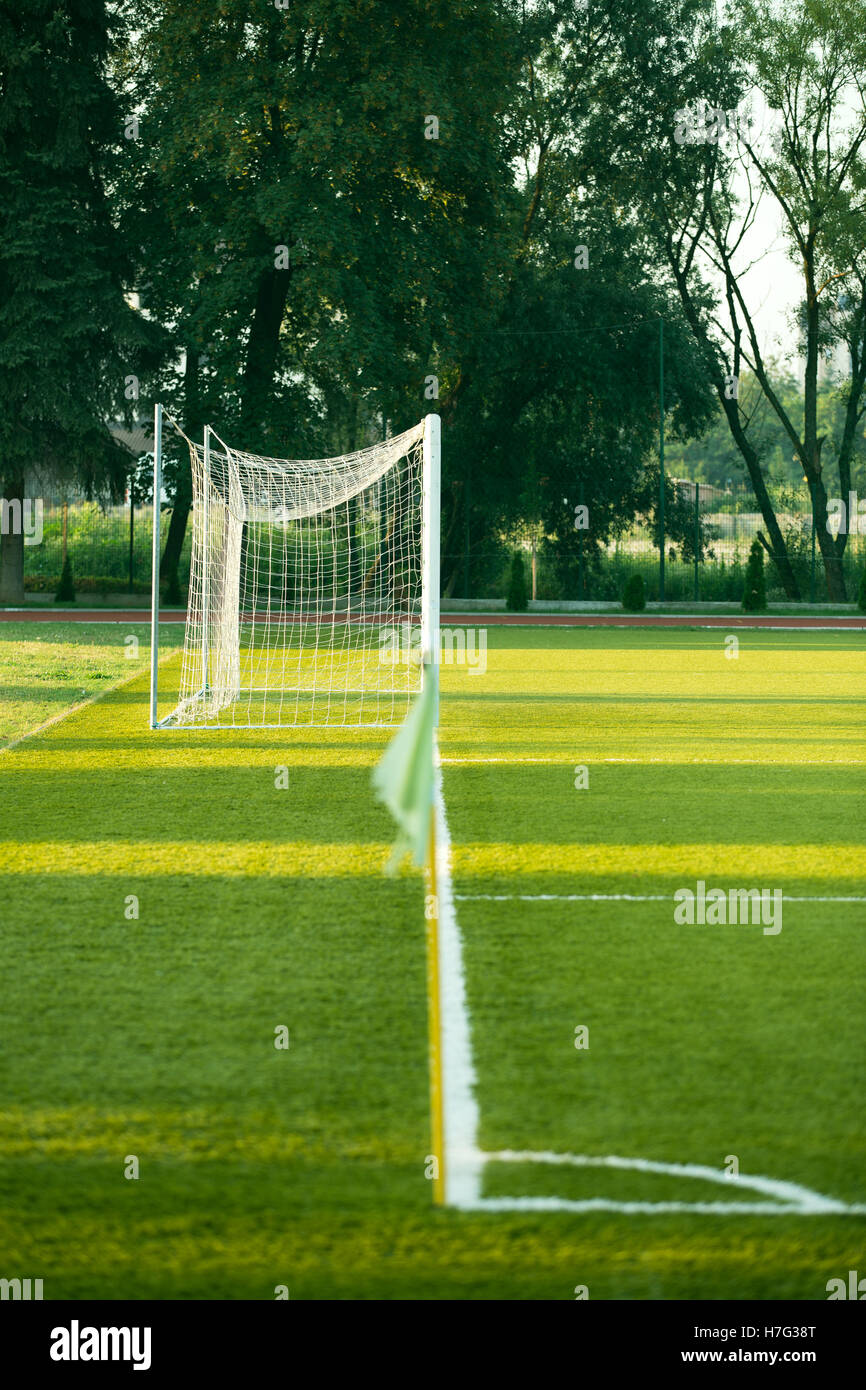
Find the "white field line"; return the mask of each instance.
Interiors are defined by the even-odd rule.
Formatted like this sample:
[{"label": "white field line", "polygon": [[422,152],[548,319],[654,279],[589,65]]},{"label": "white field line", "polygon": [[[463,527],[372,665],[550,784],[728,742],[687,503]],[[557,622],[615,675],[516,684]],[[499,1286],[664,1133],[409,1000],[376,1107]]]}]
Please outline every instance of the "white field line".
[{"label": "white field line", "polygon": [[740,1174],[735,1178],[720,1170],[697,1164],[679,1164],[615,1156],[599,1157],[548,1152],[506,1150],[484,1153],[486,1162],[532,1163],[590,1168],[601,1168],[635,1171],[709,1182],[736,1189],[746,1189],[777,1200],[769,1202],[722,1201],[718,1202],[646,1201],[619,1201],[601,1198],[573,1200],[550,1197],[516,1197],[478,1198],[472,1209],[539,1211],[570,1211],[581,1212],[603,1210],[630,1213],[700,1212],[707,1214],[745,1214],[866,1215],[866,1205],[845,1203],[825,1196],[798,1184],[754,1175]]},{"label": "white field line", "polygon": [[687,1213],[714,1216],[731,1216],[826,1215],[859,1216],[866,1215],[866,1205],[845,1205],[837,1203],[830,1207],[809,1207],[779,1203],[754,1202],[620,1201],[602,1198],[579,1200],[539,1196],[535,1197],[482,1197],[471,1203],[459,1203],[459,1209],[467,1211],[520,1212],[560,1212],[583,1213],[603,1211],[632,1215],[661,1215],[675,1213]]},{"label": "white field line", "polygon": [[[443,765],[527,764],[534,764],[560,766],[572,766],[580,754],[556,757],[448,757],[440,759]],[[718,758],[714,759],[692,758],[673,765],[686,766],[718,766],[741,765],[769,766],[764,759]],[[587,760],[589,765],[606,764],[622,764],[640,766],[652,764],[671,765],[671,758],[645,758],[591,757]],[[794,766],[821,766],[828,765],[865,766],[862,761],[852,758],[822,759],[798,761]]]},{"label": "white field line", "polygon": [[[674,894],[660,895],[598,894],[454,894],[455,901],[526,902],[590,902],[613,901],[642,902],[672,902],[676,900]],[[782,895],[781,902],[798,903],[844,903],[861,904],[866,903],[866,896],[810,896]]]},{"label": "white field line", "polygon": [[[543,1151],[481,1151],[477,1144],[479,1117],[461,938],[454,905],[456,901],[592,901],[596,900],[673,901],[673,896],[591,895],[471,895],[453,893],[450,864],[450,840],[445,811],[440,761],[436,755],[434,814],[436,818],[437,885],[439,896],[439,932],[446,1204],[464,1211],[517,1212],[613,1212],[630,1215],[688,1213],[716,1216],[811,1215],[866,1215],[866,1204],[847,1204],[791,1182],[741,1173],[736,1179],[722,1171],[695,1164],[673,1164],[647,1159],[581,1155]],[[773,1201],[625,1201],[603,1198],[572,1199],[536,1196],[485,1197],[481,1195],[482,1171],[488,1162],[528,1163],[627,1170],[712,1182],[772,1197]],[[862,899],[787,898],[783,901],[866,901]]]},{"label": "white field line", "polygon": [[480,1199],[482,1167],[485,1161],[477,1146],[479,1116],[476,1094],[477,1079],[474,1067],[461,938],[454,905],[450,864],[450,840],[445,811],[441,772],[436,755],[434,810],[436,821],[436,869],[439,916],[439,961],[441,986],[442,1076],[444,1121],[445,1203],[457,1207],[470,1207]]}]

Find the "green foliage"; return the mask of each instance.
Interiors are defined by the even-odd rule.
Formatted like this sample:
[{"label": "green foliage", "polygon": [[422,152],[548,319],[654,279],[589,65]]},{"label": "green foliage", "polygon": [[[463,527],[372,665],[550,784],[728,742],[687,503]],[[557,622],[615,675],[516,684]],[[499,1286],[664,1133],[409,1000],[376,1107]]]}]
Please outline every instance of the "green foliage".
[{"label": "green foliage", "polygon": [[[743,0],[733,24],[710,6],[697,7],[692,41],[676,49],[677,95],[670,105],[656,101],[656,117],[650,111],[641,146],[647,157],[623,160],[621,199],[642,208],[640,219],[675,279],[684,309],[733,439],[758,496],[769,465],[789,479],[801,467],[813,489],[820,476],[825,490],[843,496],[852,467],[863,450],[862,328],[866,311],[862,224],[862,192],[866,175],[866,102],[861,81],[866,55],[862,7],[843,0],[793,0],[779,7],[761,0]],[[757,208],[772,203],[787,226],[787,251],[800,277],[798,320],[790,350],[805,359],[802,394],[784,366],[762,357],[756,319],[763,290],[760,284],[746,285],[742,267],[765,249],[755,234]],[[688,113],[707,106],[735,112],[738,130],[752,126],[744,139],[729,128],[725,138],[683,137]],[[799,593],[780,532],[785,521],[761,495],[768,543],[791,599]],[[818,514],[818,538],[825,551],[828,596],[836,602],[845,598],[841,567]],[[834,400],[821,401],[820,366],[836,354],[845,361]],[[740,336],[754,344],[751,378],[741,371]],[[670,106],[679,107],[680,136],[657,127],[669,120]],[[713,283],[705,270],[709,261],[717,268]],[[733,374],[744,377],[737,391]]]},{"label": "green foliage", "polygon": [[634,572],[629,578],[626,583],[622,598],[622,605],[625,610],[631,612],[638,612],[644,610],[646,605],[646,597],[644,581],[642,575]]},{"label": "green foliage", "polygon": [[[369,442],[367,432],[381,429],[381,411],[400,428],[418,419],[425,374],[470,335],[488,286],[497,286],[501,264],[501,205],[511,197],[510,150],[505,114],[515,64],[513,15],[493,0],[405,0],[398,6],[353,5],[323,0],[278,9],[262,0],[251,20],[249,0],[221,0],[218,24],[207,9],[191,9],[188,0],[167,0],[144,15],[117,61],[141,112],[141,139],[130,143],[121,181],[131,245],[148,246],[146,304],[163,322],[172,323],[178,349],[190,347],[195,370],[182,381],[166,371],[162,389],[182,419],[213,418],[247,447],[284,456],[289,438],[305,456],[331,452]],[[438,138],[431,138],[425,113],[438,113]]]},{"label": "green foliage", "polygon": [[106,190],[109,151],[118,144],[123,128],[121,106],[105,79],[110,30],[104,0],[63,4],[32,3],[14,12],[5,5],[0,20],[0,48],[3,54],[3,101],[0,116],[0,322],[0,455],[4,481],[33,466],[92,484],[103,479],[120,487],[129,455],[111,440],[104,421],[126,410],[125,377],[141,373],[154,357],[156,333],[127,303],[124,297],[130,271],[125,245],[113,225]]},{"label": "green foliage", "polygon": [[[76,593],[96,593],[104,595],[116,593],[127,593],[142,594],[151,592],[150,581],[134,580],[130,590],[128,578],[124,579],[116,576],[94,575],[83,575],[75,578],[74,584]],[[49,593],[57,590],[61,584],[61,575],[40,575],[25,577],[25,591],[35,593]]]},{"label": "green foliage", "polygon": [[67,553],[62,569],[55,597],[57,602],[75,602],[76,594],[73,579],[70,559]]},{"label": "green foliage", "polygon": [[767,605],[764,570],[764,549],[757,537],[751,544],[747,565],[742,601],[742,608],[748,612],[757,612],[764,611]]},{"label": "green foliage", "polygon": [[[672,476],[701,480],[720,488],[750,486],[741,455],[734,441],[725,415],[718,409],[706,431],[687,441],[669,441],[666,447],[667,472]],[[761,388],[753,374],[744,369],[740,375],[738,397],[744,411],[751,421],[748,437],[756,452],[766,478],[785,482],[789,491],[808,499],[801,463],[792,456],[791,441],[776,413],[761,402]],[[838,448],[846,424],[843,394],[838,381],[829,375],[818,386],[817,413],[819,432],[826,437],[828,447]],[[804,406],[802,380],[782,363],[769,362],[767,368],[768,382],[790,419],[801,419]],[[859,454],[852,462],[854,481],[863,490],[866,479],[861,441]],[[779,509],[778,499],[773,496],[774,505]]]},{"label": "green foliage", "polygon": [[858,597],[858,607],[861,611],[866,612],[866,569],[864,569],[860,581]]},{"label": "green foliage", "polygon": [[[78,576],[106,577],[113,581],[111,588],[128,588],[129,560],[129,512],[127,506],[101,505],[97,502],[76,501],[69,503],[67,513],[67,543],[75,564],[77,583],[84,583]],[[63,522],[61,506],[45,502],[42,544],[26,547],[24,552],[25,588],[31,590],[55,587],[62,564]],[[150,573],[152,550],[152,508],[147,506],[135,510],[133,572],[136,580],[145,579]],[[187,535],[180,559],[179,571],[183,583],[188,573],[191,537]],[[163,526],[167,528],[169,514],[163,511]]]},{"label": "green foliage", "polygon": [[517,550],[512,557],[509,584],[506,600],[506,608],[511,611],[525,611],[528,606],[528,597],[524,561],[522,553]]},{"label": "green foliage", "polygon": [[[621,3],[604,0],[588,8],[556,3],[524,13],[518,44],[524,60],[511,100],[516,155],[522,169],[507,236],[511,254],[504,278],[507,293],[489,304],[483,333],[465,345],[442,409],[449,429],[443,479],[443,519],[451,506],[476,550],[487,550],[497,532],[523,522],[542,523],[563,595],[574,598],[595,555],[639,513],[652,514],[659,490],[653,455],[658,435],[658,343],[660,314],[665,318],[667,429],[677,439],[704,428],[714,410],[706,372],[677,299],[659,288],[653,255],[647,255],[646,227],[620,212],[610,190],[616,158],[627,160],[634,179],[635,130],[644,130],[643,111],[633,117],[638,93],[657,124],[660,109],[668,120],[678,98],[668,70],[683,15],[656,0]],[[576,529],[575,507],[588,508],[589,529]],[[610,122],[610,110],[629,111],[629,120]],[[453,573],[447,562],[443,570],[447,585]]]},{"label": "green foliage", "polygon": [[[34,476],[74,478],[88,490],[121,491],[130,456],[111,436],[105,421],[132,414],[126,393],[158,358],[161,331],[130,307],[125,296],[132,274],[125,241],[115,225],[110,199],[112,149],[117,147],[123,128],[120,103],[105,77],[111,29],[105,0],[71,0],[61,5],[36,0],[22,7],[4,5],[0,11],[0,83],[3,95],[0,107],[0,420],[0,495],[23,498],[25,482]],[[24,556],[16,537],[2,536],[2,581],[10,596],[21,588]]]}]

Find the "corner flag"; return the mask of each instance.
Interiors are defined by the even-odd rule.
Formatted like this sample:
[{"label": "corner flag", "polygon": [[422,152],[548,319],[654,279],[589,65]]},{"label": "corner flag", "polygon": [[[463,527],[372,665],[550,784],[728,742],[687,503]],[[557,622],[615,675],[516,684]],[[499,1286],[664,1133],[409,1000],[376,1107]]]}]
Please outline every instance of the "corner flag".
[{"label": "corner flag", "polygon": [[407,852],[411,852],[416,865],[423,866],[427,860],[434,784],[434,732],[437,716],[436,668],[425,663],[422,692],[415,700],[404,722],[391,741],[371,774],[375,795],[387,806],[397,823],[398,834],[386,871],[393,875]]},{"label": "corner flag", "polygon": [[433,1200],[438,1206],[445,1203],[445,1142],[442,1020],[440,977],[439,901],[437,886],[437,852],[433,808],[434,786],[434,733],[438,718],[438,667],[425,663],[423,689],[371,775],[375,795],[388,807],[397,822],[398,834],[386,871],[392,875],[408,851],[418,866],[427,865],[428,892],[425,901],[428,1015],[428,1046],[431,1117]]}]

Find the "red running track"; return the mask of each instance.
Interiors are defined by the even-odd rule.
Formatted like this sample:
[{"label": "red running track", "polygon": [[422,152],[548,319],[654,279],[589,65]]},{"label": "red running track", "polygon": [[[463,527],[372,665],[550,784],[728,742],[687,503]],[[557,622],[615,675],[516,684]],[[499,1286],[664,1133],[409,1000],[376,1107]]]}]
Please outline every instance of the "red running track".
[{"label": "red running track", "polygon": [[[515,614],[496,612],[492,613],[441,613],[440,622],[460,626],[494,626],[499,625],[585,627],[643,627],[764,628],[781,628],[866,629],[866,616],[845,617],[825,616],[653,614],[649,615],[605,614]],[[61,622],[150,623],[150,612],[145,609],[107,609],[79,610],[38,608],[34,609],[0,609],[0,621]],[[186,614],[179,610],[160,611],[160,624],[185,623]],[[395,614],[366,615],[365,622],[393,622]]]}]

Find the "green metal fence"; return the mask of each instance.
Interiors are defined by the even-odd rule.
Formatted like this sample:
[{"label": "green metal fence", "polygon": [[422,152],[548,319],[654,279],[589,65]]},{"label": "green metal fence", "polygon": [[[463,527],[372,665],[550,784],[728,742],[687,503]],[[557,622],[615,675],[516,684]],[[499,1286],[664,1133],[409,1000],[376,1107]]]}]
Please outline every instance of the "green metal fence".
[{"label": "green metal fence", "polygon": [[[453,597],[496,598],[506,594],[511,555],[516,547],[524,549],[529,593],[540,600],[618,601],[631,574],[643,575],[648,601],[658,601],[660,590],[659,536],[646,518],[638,518],[620,534],[600,545],[593,536],[590,508],[589,528],[574,538],[566,565],[556,545],[537,528],[520,537],[503,537],[500,544],[469,552],[450,552],[443,555],[443,573]],[[735,481],[723,488],[692,480],[668,479],[666,492],[665,601],[740,602],[750,547],[759,532],[767,538],[767,529],[752,491]],[[771,486],[770,495],[802,602],[826,602],[828,596],[820,550],[814,531],[809,498],[805,487]],[[855,600],[866,559],[866,534],[850,533],[842,562],[848,600]],[[765,572],[768,600],[777,602],[787,598],[776,566],[765,553]],[[465,594],[467,574],[472,592]]]},{"label": "green metal fence", "polygon": [[[528,586],[540,600],[618,601],[630,574],[642,573],[650,602],[659,598],[659,538],[645,519],[638,518],[623,533],[599,546],[590,528],[576,539],[569,565],[564,565],[554,542],[537,531],[535,543],[505,536],[481,549],[442,554],[443,580],[456,576],[450,587],[451,597],[500,598],[506,594],[511,553],[518,544],[525,548]],[[68,552],[76,585],[81,592],[145,592],[151,583],[152,506],[104,505],[91,500],[44,496],[41,544],[25,546],[25,587],[32,591],[54,592]],[[749,549],[756,534],[767,532],[751,491],[734,483],[723,489],[687,480],[669,480],[666,514],[669,526],[676,524],[677,535],[668,534],[665,541],[665,597],[667,601],[740,601]],[[819,546],[813,543],[812,518],[806,489],[774,488],[771,495],[803,602],[826,601],[827,592]],[[843,563],[848,599],[855,599],[866,560],[866,534],[849,534]],[[768,597],[772,601],[786,597],[774,565],[768,561],[765,567]],[[180,585],[185,586],[189,575],[190,531],[188,527],[179,567]],[[170,512],[163,511],[162,534],[166,536]]]},{"label": "green metal fence", "polygon": [[[129,502],[112,506],[75,498],[43,497],[42,543],[26,546],[24,554],[25,588],[30,591],[52,591],[56,588],[65,557],[68,553],[76,587],[82,591],[143,592],[151,587],[152,507],[150,503],[140,507],[131,506]],[[179,566],[179,580],[183,587],[189,579],[190,536],[188,528]],[[163,510],[162,535],[166,535],[170,513]]]}]

